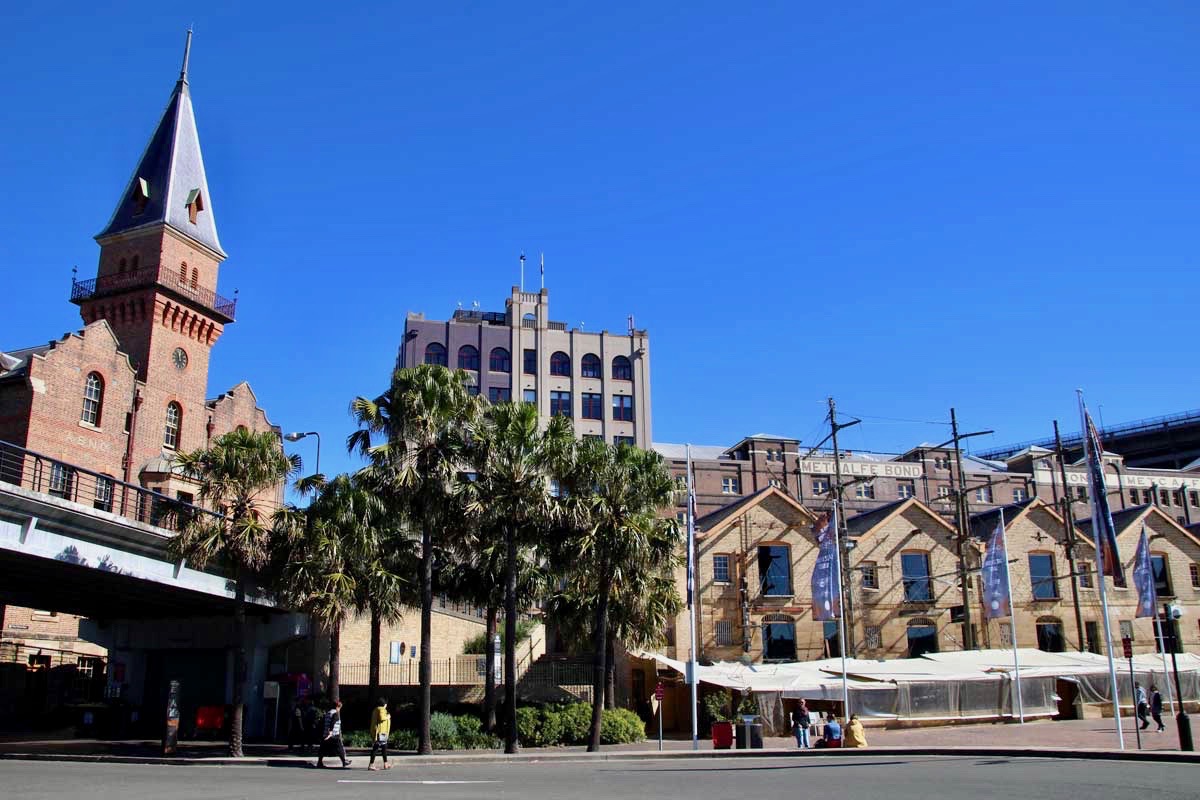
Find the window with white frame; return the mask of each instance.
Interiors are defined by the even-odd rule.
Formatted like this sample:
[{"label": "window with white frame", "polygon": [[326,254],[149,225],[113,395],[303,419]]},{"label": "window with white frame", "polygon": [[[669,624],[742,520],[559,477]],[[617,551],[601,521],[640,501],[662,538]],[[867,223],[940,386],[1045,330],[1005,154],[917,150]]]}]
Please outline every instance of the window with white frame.
[{"label": "window with white frame", "polygon": [[722,494],[740,494],[740,480],[736,477],[730,476],[722,477]]},{"label": "window with white frame", "polygon": [[827,494],[830,490],[830,480],[829,476],[821,475],[817,475],[812,478],[812,491],[815,496],[819,496]]},{"label": "window with white frame", "polygon": [[950,495],[950,487],[946,485],[939,485],[937,493],[939,498],[948,498]]},{"label": "window with white frame", "polygon": [[988,486],[977,487],[975,494],[975,498],[977,502],[988,503],[992,503],[992,489]]},{"label": "window with white frame", "polygon": [[1079,563],[1078,572],[1079,570],[1078,581],[1080,587],[1089,589],[1093,588],[1093,572],[1094,568],[1091,562],[1084,561]]},{"label": "window with white frame", "polygon": [[875,492],[873,482],[856,483],[855,492],[856,499],[875,499]]},{"label": "window with white frame", "polygon": [[862,577],[861,582],[862,588],[876,590],[879,588],[877,563],[874,561],[864,561],[859,564],[859,569]]},{"label": "window with white frame", "polygon": [[1021,487],[1013,488],[1012,493],[1013,502],[1017,503],[1026,501],[1028,498],[1028,494],[1025,488]]},{"label": "window with white frame", "polygon": [[909,480],[901,480],[897,482],[897,494],[900,499],[907,499],[915,496],[915,485],[913,481]]},{"label": "window with white frame", "polygon": [[720,583],[730,583],[730,557],[726,554],[720,554],[713,557],[713,581]]}]

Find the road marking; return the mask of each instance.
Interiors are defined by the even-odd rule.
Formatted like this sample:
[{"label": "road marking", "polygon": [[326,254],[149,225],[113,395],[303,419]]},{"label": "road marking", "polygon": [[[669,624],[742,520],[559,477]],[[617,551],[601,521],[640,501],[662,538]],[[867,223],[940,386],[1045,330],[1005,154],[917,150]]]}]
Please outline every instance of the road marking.
[{"label": "road marking", "polygon": [[367,779],[339,779],[337,783],[358,784],[402,784],[435,785],[480,784],[489,784],[502,783],[502,781],[496,780],[397,780],[379,779],[375,780]]}]

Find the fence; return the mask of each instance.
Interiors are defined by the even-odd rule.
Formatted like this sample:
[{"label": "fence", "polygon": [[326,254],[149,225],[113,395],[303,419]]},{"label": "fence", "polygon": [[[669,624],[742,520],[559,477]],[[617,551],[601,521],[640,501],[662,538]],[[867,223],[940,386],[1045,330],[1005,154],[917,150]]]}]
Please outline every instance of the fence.
[{"label": "fence", "polygon": [[0,442],[0,481],[83,505],[135,521],[174,530],[196,515],[213,513],[182,501],[172,499],[160,493],[117,480],[111,476],[85,469],[6,442]]},{"label": "fence", "polygon": [[[482,654],[467,654],[431,659],[431,685],[470,686],[483,686],[486,678],[486,656]],[[380,686],[395,686],[416,685],[420,684],[419,659],[402,657],[400,663],[380,663],[379,668]],[[541,640],[530,639],[518,646],[516,673],[519,681],[525,676],[536,662]],[[344,685],[369,685],[370,663],[340,664],[339,671],[339,682]],[[496,661],[497,684],[503,680],[503,654]]]}]

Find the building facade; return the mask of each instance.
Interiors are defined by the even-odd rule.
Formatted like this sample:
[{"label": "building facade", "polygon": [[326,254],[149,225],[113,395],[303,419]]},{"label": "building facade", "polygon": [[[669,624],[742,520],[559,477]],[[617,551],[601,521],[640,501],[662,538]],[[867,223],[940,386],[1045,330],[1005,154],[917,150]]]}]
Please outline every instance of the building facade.
[{"label": "building facade", "polygon": [[[934,652],[964,649],[964,620],[969,617],[976,648],[1008,648],[1013,643],[1050,651],[1081,650],[1102,651],[1103,635],[1094,552],[1087,523],[1068,528],[1054,507],[1036,497],[977,513],[963,539],[943,514],[916,498],[905,497],[848,518],[844,574],[847,653],[862,658],[904,658]],[[840,655],[842,643],[837,623],[813,620],[811,582],[817,555],[816,514],[778,487],[768,486],[697,520],[695,623],[701,661],[746,660],[753,662],[809,660]],[[1177,602],[1187,610],[1179,627],[1167,626],[1186,650],[1200,647],[1200,540],[1159,508],[1147,504],[1114,514],[1121,556],[1129,573],[1143,525],[1151,539],[1152,558],[1162,602]],[[1015,617],[989,621],[984,619],[979,571],[987,538],[1004,514]],[[1137,596],[1134,588],[1116,588],[1107,577],[1113,641],[1131,634],[1136,652],[1156,652],[1152,620],[1135,618]],[[669,631],[668,655],[686,659],[688,612],[682,612]],[[963,551],[969,591],[965,605],[959,580],[959,548]],[[676,579],[684,592],[686,576],[681,569]]]},{"label": "building facade", "polygon": [[[225,326],[233,322],[236,303],[217,294],[219,267],[227,257],[219,240],[191,101],[185,53],[184,66],[155,129],[107,224],[95,238],[100,247],[96,277],[73,281],[70,301],[77,304],[85,327],[44,345],[0,352],[0,480],[47,492],[105,513],[115,513],[154,523],[152,507],[125,507],[145,489],[165,498],[191,503],[197,500],[195,486],[172,467],[175,453],[206,447],[214,438],[239,428],[278,433],[245,381],[214,397],[207,395],[210,355]],[[3,641],[13,649],[24,646],[97,654],[78,638],[79,617],[0,605]],[[282,484],[266,504],[283,502]],[[42,471],[39,458],[56,461]]]},{"label": "building facade", "polygon": [[555,416],[570,416],[579,437],[598,437],[607,442],[649,447],[651,436],[649,333],[630,327],[627,333],[589,332],[549,319],[549,291],[525,292],[514,286],[502,313],[459,309],[446,321],[427,320],[422,313],[408,313],[397,366],[412,367],[422,363],[437,364],[465,370],[471,377],[473,391],[494,403],[515,400],[535,403],[543,420]]}]

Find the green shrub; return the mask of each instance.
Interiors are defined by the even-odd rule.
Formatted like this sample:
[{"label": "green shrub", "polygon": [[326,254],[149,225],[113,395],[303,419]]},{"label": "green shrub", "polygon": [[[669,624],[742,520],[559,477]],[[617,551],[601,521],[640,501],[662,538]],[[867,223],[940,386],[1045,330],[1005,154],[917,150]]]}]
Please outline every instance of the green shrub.
[{"label": "green shrub", "polygon": [[458,729],[454,717],[441,712],[434,712],[430,718],[430,728],[431,744],[434,749],[458,749]]},{"label": "green shrub", "polygon": [[[486,631],[468,639],[463,646],[463,654],[483,655],[487,652]],[[518,620],[516,641],[518,645],[528,639],[538,624],[534,619]],[[501,638],[501,656],[502,658],[505,639],[505,632],[502,624],[497,632]]]},{"label": "green shrub", "polygon": [[603,711],[601,725],[601,744],[620,744],[644,741],[645,736],[645,726],[643,720],[633,711],[626,709],[607,709]]},{"label": "green shrub", "polygon": [[517,734],[520,742],[527,746],[539,746],[533,743],[539,739],[538,729],[540,720],[540,710],[535,707],[524,706],[516,709]]},{"label": "green shrub", "polygon": [[343,735],[343,743],[348,748],[370,748],[372,745],[372,740],[369,731],[363,730],[350,731]]},{"label": "green shrub", "polygon": [[395,750],[414,751],[418,749],[418,736],[415,730],[408,729],[401,729],[390,732],[389,741],[389,746]]},{"label": "green shrub", "polygon": [[733,721],[733,716],[730,712],[729,696],[727,690],[718,690],[705,695],[703,701],[704,708],[710,720],[716,722],[726,722]]},{"label": "green shrub", "polygon": [[541,709],[539,730],[540,746],[554,746],[563,744],[563,734],[564,730],[561,709],[552,706],[548,706]]},{"label": "green shrub", "polygon": [[573,703],[561,707],[560,713],[562,732],[562,743],[567,744],[577,744],[586,743],[589,736],[592,712],[591,705],[587,703]]},{"label": "green shrub", "polygon": [[490,734],[479,732],[471,733],[459,733],[459,745],[460,749],[475,750],[500,749],[503,745],[502,740]]},{"label": "green shrub", "polygon": [[466,735],[482,733],[482,723],[478,716],[467,714],[453,716],[457,727],[457,733],[460,738]]}]

